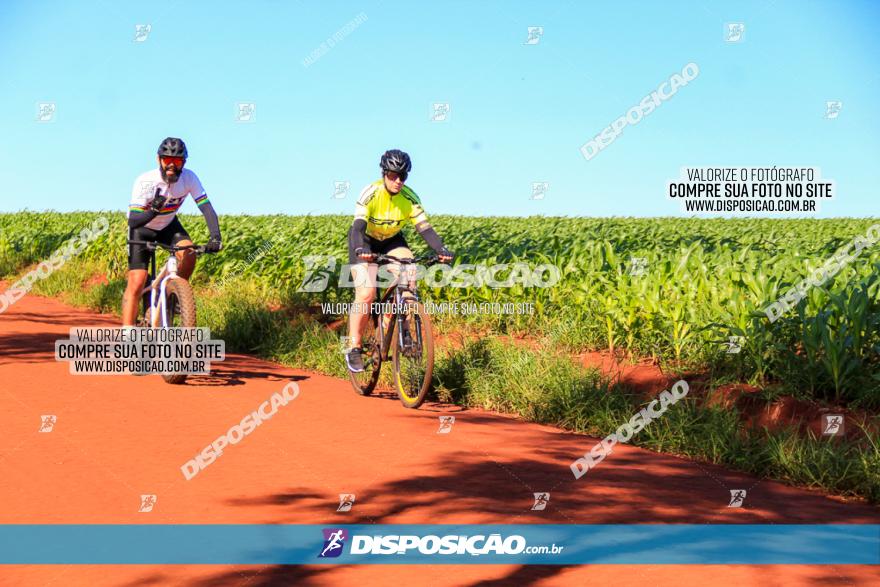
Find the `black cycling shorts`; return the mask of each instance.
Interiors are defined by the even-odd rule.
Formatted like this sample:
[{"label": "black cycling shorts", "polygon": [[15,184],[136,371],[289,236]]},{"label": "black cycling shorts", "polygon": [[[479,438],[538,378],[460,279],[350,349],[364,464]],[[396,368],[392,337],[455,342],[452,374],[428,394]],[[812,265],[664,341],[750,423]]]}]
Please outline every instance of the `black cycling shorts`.
[{"label": "black cycling shorts", "polygon": [[[364,235],[364,242],[369,251],[375,254],[387,254],[394,249],[400,247],[409,247],[401,232],[399,232],[388,239],[382,240],[374,239],[368,235]],[[355,230],[353,225],[349,230],[348,239],[349,265],[353,265],[366,262],[357,257],[354,249],[352,233]]]},{"label": "black cycling shorts", "polygon": [[[169,225],[158,231],[143,227],[129,229],[129,240],[148,241],[154,241],[169,246],[173,246],[184,240],[191,240],[189,235],[176,216]],[[145,245],[129,245],[128,264],[128,270],[147,269],[150,261],[151,253]]]}]

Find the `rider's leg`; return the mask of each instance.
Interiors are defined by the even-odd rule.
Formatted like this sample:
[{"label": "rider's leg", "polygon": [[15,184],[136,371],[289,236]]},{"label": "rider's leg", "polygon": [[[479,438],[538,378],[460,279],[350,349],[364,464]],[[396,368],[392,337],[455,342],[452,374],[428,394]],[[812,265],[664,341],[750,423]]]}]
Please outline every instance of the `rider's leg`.
[{"label": "rider's leg", "polygon": [[361,344],[362,333],[370,317],[369,306],[375,299],[377,266],[376,264],[359,263],[351,266],[352,275],[355,286],[355,303],[350,314],[349,329],[349,348],[358,348]]},{"label": "rider's leg", "polygon": [[[412,252],[407,246],[403,245],[391,249],[387,254],[394,257],[404,259],[413,258]],[[397,263],[389,263],[388,265],[382,266],[392,275],[392,282],[395,282],[400,274],[401,265]],[[392,315],[389,313],[383,315],[383,326],[386,333],[391,323]],[[403,292],[403,297],[406,302],[413,297],[407,292]],[[415,282],[410,282],[409,287],[415,287]]]},{"label": "rider's leg", "polygon": [[[399,258],[406,259],[413,258],[413,255],[408,246],[400,246],[389,251],[388,255]],[[388,269],[396,279],[400,271],[400,265],[392,263],[393,264],[388,265]],[[415,281],[410,281],[407,285],[411,288],[415,288]],[[410,299],[411,297],[408,292],[403,292],[404,299]]]},{"label": "rider's leg", "polygon": [[143,269],[133,269],[128,272],[128,277],[127,286],[123,298],[123,308],[122,312],[123,318],[123,326],[134,326],[138,313],[141,294],[147,279],[147,270]]},{"label": "rider's leg", "polygon": [[[180,222],[179,218],[175,217],[169,225],[164,229],[160,235],[160,239],[170,245],[177,246],[192,246],[193,243],[189,235]],[[178,275],[185,279],[189,279],[194,271],[196,258],[195,252],[191,249],[186,249],[175,253],[178,261]]]},{"label": "rider's leg", "polygon": [[[122,322],[124,326],[134,326],[138,315],[142,291],[148,275],[147,269],[153,254],[143,245],[129,244],[128,249],[128,272],[127,285],[123,297]],[[144,227],[129,231],[129,239],[136,241],[151,241],[155,240],[157,233]]]},{"label": "rider's leg", "polygon": [[[195,252],[191,249],[186,249],[175,253],[178,260],[178,275],[185,279],[189,279],[194,270],[196,259]],[[178,246],[190,246],[194,243],[187,239],[182,239],[175,243]]]}]

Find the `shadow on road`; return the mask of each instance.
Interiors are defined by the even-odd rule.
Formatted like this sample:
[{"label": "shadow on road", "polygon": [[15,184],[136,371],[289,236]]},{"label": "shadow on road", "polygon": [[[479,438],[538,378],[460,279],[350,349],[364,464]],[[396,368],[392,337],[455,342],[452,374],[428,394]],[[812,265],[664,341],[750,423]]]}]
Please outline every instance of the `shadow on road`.
[{"label": "shadow on road", "polygon": [[[215,387],[243,385],[246,381],[260,379],[268,381],[301,381],[309,378],[303,375],[278,375],[276,365],[271,366],[274,371],[260,369],[259,364],[254,365],[254,358],[235,355],[229,355],[226,361],[213,363],[211,375],[193,375],[187,378],[185,385],[193,387]],[[67,333],[44,333],[11,332],[0,335],[0,364],[47,363],[55,362],[55,341],[67,339]]]},{"label": "shadow on road", "polygon": [[0,364],[15,363],[30,363],[53,362],[55,355],[55,340],[66,339],[67,335],[48,333],[27,333],[13,332],[0,336]]},{"label": "shadow on road", "polygon": [[66,311],[58,311],[55,307],[51,313],[40,313],[23,311],[19,311],[13,306],[8,315],[9,320],[21,320],[33,324],[46,324],[52,326],[87,327],[117,327],[119,324],[115,318],[97,314],[93,314],[94,320],[92,321],[86,319],[91,316],[88,310]]},{"label": "shadow on road", "polygon": [[[668,456],[657,464],[644,462],[642,450],[613,455],[587,477],[576,481],[567,468],[572,440],[561,435],[548,441],[540,457],[496,460],[476,450],[448,454],[428,470],[432,473],[397,479],[356,489],[358,500],[351,512],[337,513],[327,494],[312,487],[297,487],[262,496],[227,500],[227,505],[256,509],[277,505],[279,523],[290,523],[291,517],[301,523],[336,525],[343,524],[436,523],[460,523],[577,524],[668,524],[673,542],[677,524],[733,523],[740,524],[876,523],[879,509],[863,504],[845,504],[769,482],[762,482],[749,489],[749,506],[733,509],[727,508],[729,493],[724,483],[753,483],[757,480],[741,475],[734,479],[722,469],[709,467],[706,472]],[[255,586],[333,584],[338,574],[351,566],[274,565],[266,568],[227,571],[189,583],[199,587],[247,584]],[[572,567],[519,565],[503,570],[504,576],[470,583],[475,586],[504,585],[527,585],[565,573]],[[816,567],[806,571],[811,585],[852,584],[833,567]],[[786,577],[785,567],[755,567],[754,573],[761,584],[784,584]],[[545,511],[531,511],[533,491],[551,491],[550,503]],[[633,548],[653,552],[662,545],[647,541],[636,532],[629,540]],[[719,553],[723,545],[705,544],[705,554]],[[593,564],[602,564],[603,551],[598,550]],[[425,575],[425,585],[440,577]]]}]

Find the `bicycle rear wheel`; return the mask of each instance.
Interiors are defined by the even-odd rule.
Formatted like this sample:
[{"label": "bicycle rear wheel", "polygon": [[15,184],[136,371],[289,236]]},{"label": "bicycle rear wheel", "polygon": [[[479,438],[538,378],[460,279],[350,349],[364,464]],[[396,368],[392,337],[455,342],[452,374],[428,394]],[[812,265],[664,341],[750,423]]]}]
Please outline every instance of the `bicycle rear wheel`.
[{"label": "bicycle rear wheel", "polygon": [[434,362],[433,334],[431,321],[422,304],[417,302],[408,302],[406,313],[398,315],[395,321],[403,336],[403,346],[399,335],[394,337],[393,363],[395,384],[399,398],[405,407],[416,409],[423,403],[431,385]]},{"label": "bicycle rear wheel", "polygon": [[374,390],[378,381],[382,362],[381,351],[381,342],[377,328],[378,317],[373,314],[364,329],[361,346],[364,371],[359,373],[349,372],[350,381],[356,392],[361,395],[370,395]]}]

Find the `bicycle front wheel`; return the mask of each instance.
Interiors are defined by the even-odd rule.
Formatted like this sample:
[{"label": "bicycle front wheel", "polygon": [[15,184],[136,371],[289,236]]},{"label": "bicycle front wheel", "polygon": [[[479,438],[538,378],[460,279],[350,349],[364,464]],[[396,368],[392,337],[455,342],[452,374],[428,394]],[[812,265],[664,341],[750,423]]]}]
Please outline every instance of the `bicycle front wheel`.
[{"label": "bicycle front wheel", "polygon": [[[166,285],[166,318],[168,327],[184,327],[191,328],[196,327],[196,312],[195,299],[190,284],[184,278],[169,279]],[[187,378],[187,373],[162,374],[163,379],[170,384],[183,384]]]},{"label": "bicycle front wheel", "polygon": [[406,313],[397,316],[396,325],[400,332],[396,333],[393,354],[394,379],[398,396],[405,407],[416,409],[423,403],[431,385],[434,362],[433,334],[431,321],[422,304],[418,302],[409,302]]}]

